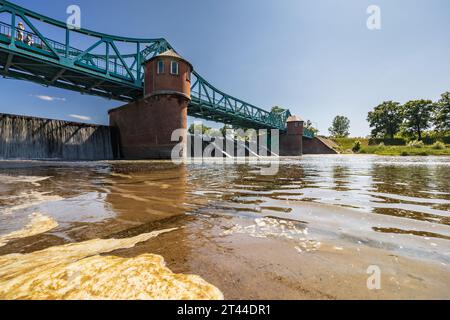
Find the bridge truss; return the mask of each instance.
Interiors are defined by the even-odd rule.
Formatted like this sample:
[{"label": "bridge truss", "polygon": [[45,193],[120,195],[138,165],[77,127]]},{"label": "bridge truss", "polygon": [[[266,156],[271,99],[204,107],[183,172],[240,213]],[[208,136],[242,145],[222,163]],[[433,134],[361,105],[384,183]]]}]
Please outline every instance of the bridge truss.
[{"label": "bridge truss", "polygon": [[[126,102],[135,100],[143,96],[143,83],[144,77],[143,62],[173,47],[164,38],[152,39],[139,39],[109,35],[85,29],[71,29],[65,23],[42,15],[4,0],[0,0],[0,75],[4,77],[30,81],[46,86],[52,86],[79,92],[83,94],[93,95]],[[188,109],[189,115],[246,128],[286,130],[286,121],[290,114],[288,110],[281,113],[269,112],[220,91],[194,71],[192,82],[191,102]],[[305,136],[311,138],[315,136],[306,129]],[[86,49],[78,49],[80,42]],[[20,22],[24,27],[18,27]]]}]

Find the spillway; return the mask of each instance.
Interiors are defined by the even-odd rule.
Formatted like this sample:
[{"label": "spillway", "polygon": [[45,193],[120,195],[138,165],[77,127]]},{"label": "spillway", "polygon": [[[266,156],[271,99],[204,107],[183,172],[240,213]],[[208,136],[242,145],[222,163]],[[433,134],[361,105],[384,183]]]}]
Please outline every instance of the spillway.
[{"label": "spillway", "polygon": [[88,124],[23,116],[0,114],[0,159],[44,159],[67,160],[106,160],[113,159],[112,134],[111,128],[107,126]]}]

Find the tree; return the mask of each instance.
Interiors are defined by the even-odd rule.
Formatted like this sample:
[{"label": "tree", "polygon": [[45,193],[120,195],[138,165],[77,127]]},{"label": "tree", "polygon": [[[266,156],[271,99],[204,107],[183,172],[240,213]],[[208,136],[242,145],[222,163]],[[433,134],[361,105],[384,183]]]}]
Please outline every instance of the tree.
[{"label": "tree", "polygon": [[319,132],[319,130],[318,129],[314,127],[313,123],[310,120],[307,120],[306,124],[305,122],[305,128],[309,130],[315,134],[316,136]]},{"label": "tree", "polygon": [[282,113],[286,111],[287,111],[287,110],[279,106],[274,106],[273,108],[272,106],[271,113]]},{"label": "tree", "polygon": [[222,135],[225,137],[227,136],[227,131],[229,131],[233,130],[233,127],[230,125],[225,124],[223,128],[221,130]]},{"label": "tree", "polygon": [[434,107],[433,102],[429,100],[414,100],[406,103],[403,107],[403,113],[405,120],[405,129],[407,132],[417,134],[419,142],[421,141],[423,132],[430,127],[430,123],[432,119],[432,114]]},{"label": "tree", "polygon": [[201,132],[203,134],[207,133],[212,128],[202,125],[204,124],[197,124],[193,123],[195,124],[191,124],[188,130],[189,133],[192,134],[196,133],[197,132]]},{"label": "tree", "polygon": [[373,137],[384,137],[388,136],[392,139],[394,138],[395,134],[399,132],[403,121],[403,113],[401,108],[400,103],[391,101],[386,101],[374,108],[373,112],[369,112],[367,120],[373,129],[371,133]]},{"label": "tree", "polygon": [[433,122],[435,126],[437,131],[444,133],[450,132],[450,92],[447,92],[441,95],[441,99],[436,103],[434,113]]},{"label": "tree", "polygon": [[348,137],[350,133],[349,134],[350,125],[350,121],[347,117],[343,116],[336,116],[333,121],[332,125],[333,126],[329,128],[329,131],[332,137],[339,138],[344,137]]}]

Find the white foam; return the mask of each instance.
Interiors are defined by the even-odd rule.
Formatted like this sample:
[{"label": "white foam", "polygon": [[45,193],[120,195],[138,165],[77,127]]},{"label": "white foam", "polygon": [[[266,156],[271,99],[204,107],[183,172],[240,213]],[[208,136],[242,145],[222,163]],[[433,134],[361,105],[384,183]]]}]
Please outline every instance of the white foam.
[{"label": "white foam", "polygon": [[15,200],[20,203],[9,207],[6,207],[0,210],[4,214],[8,215],[20,210],[24,210],[44,203],[63,200],[63,198],[57,195],[51,195],[51,192],[46,192],[31,191],[27,192],[23,192],[16,196],[9,196],[3,199],[11,200]]},{"label": "white foam", "polygon": [[34,186],[41,186],[40,182],[47,180],[53,177],[49,176],[47,177],[31,176],[19,176],[1,175],[0,173],[0,182],[3,183],[7,184],[20,183],[29,183],[33,185]]},{"label": "white foam", "polygon": [[254,219],[254,224],[243,226],[238,224],[227,230],[222,233],[223,235],[244,234],[256,238],[279,238],[294,241],[296,245],[293,247],[299,252],[309,252],[318,250],[320,247],[320,242],[313,240],[307,239],[308,232],[308,228],[299,229],[294,222],[285,220],[266,217]]}]

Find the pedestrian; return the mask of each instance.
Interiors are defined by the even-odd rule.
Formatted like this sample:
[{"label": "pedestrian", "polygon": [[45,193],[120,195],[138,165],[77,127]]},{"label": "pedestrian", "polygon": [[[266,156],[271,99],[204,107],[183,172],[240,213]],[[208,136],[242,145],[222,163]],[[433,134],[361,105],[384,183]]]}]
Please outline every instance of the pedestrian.
[{"label": "pedestrian", "polygon": [[19,22],[18,25],[17,31],[18,29],[17,35],[17,39],[20,41],[24,41],[24,32],[25,28],[22,22]]},{"label": "pedestrian", "polygon": [[29,33],[28,32],[26,39],[26,41],[25,41],[28,46],[32,46],[34,45],[34,41],[32,35]]}]

